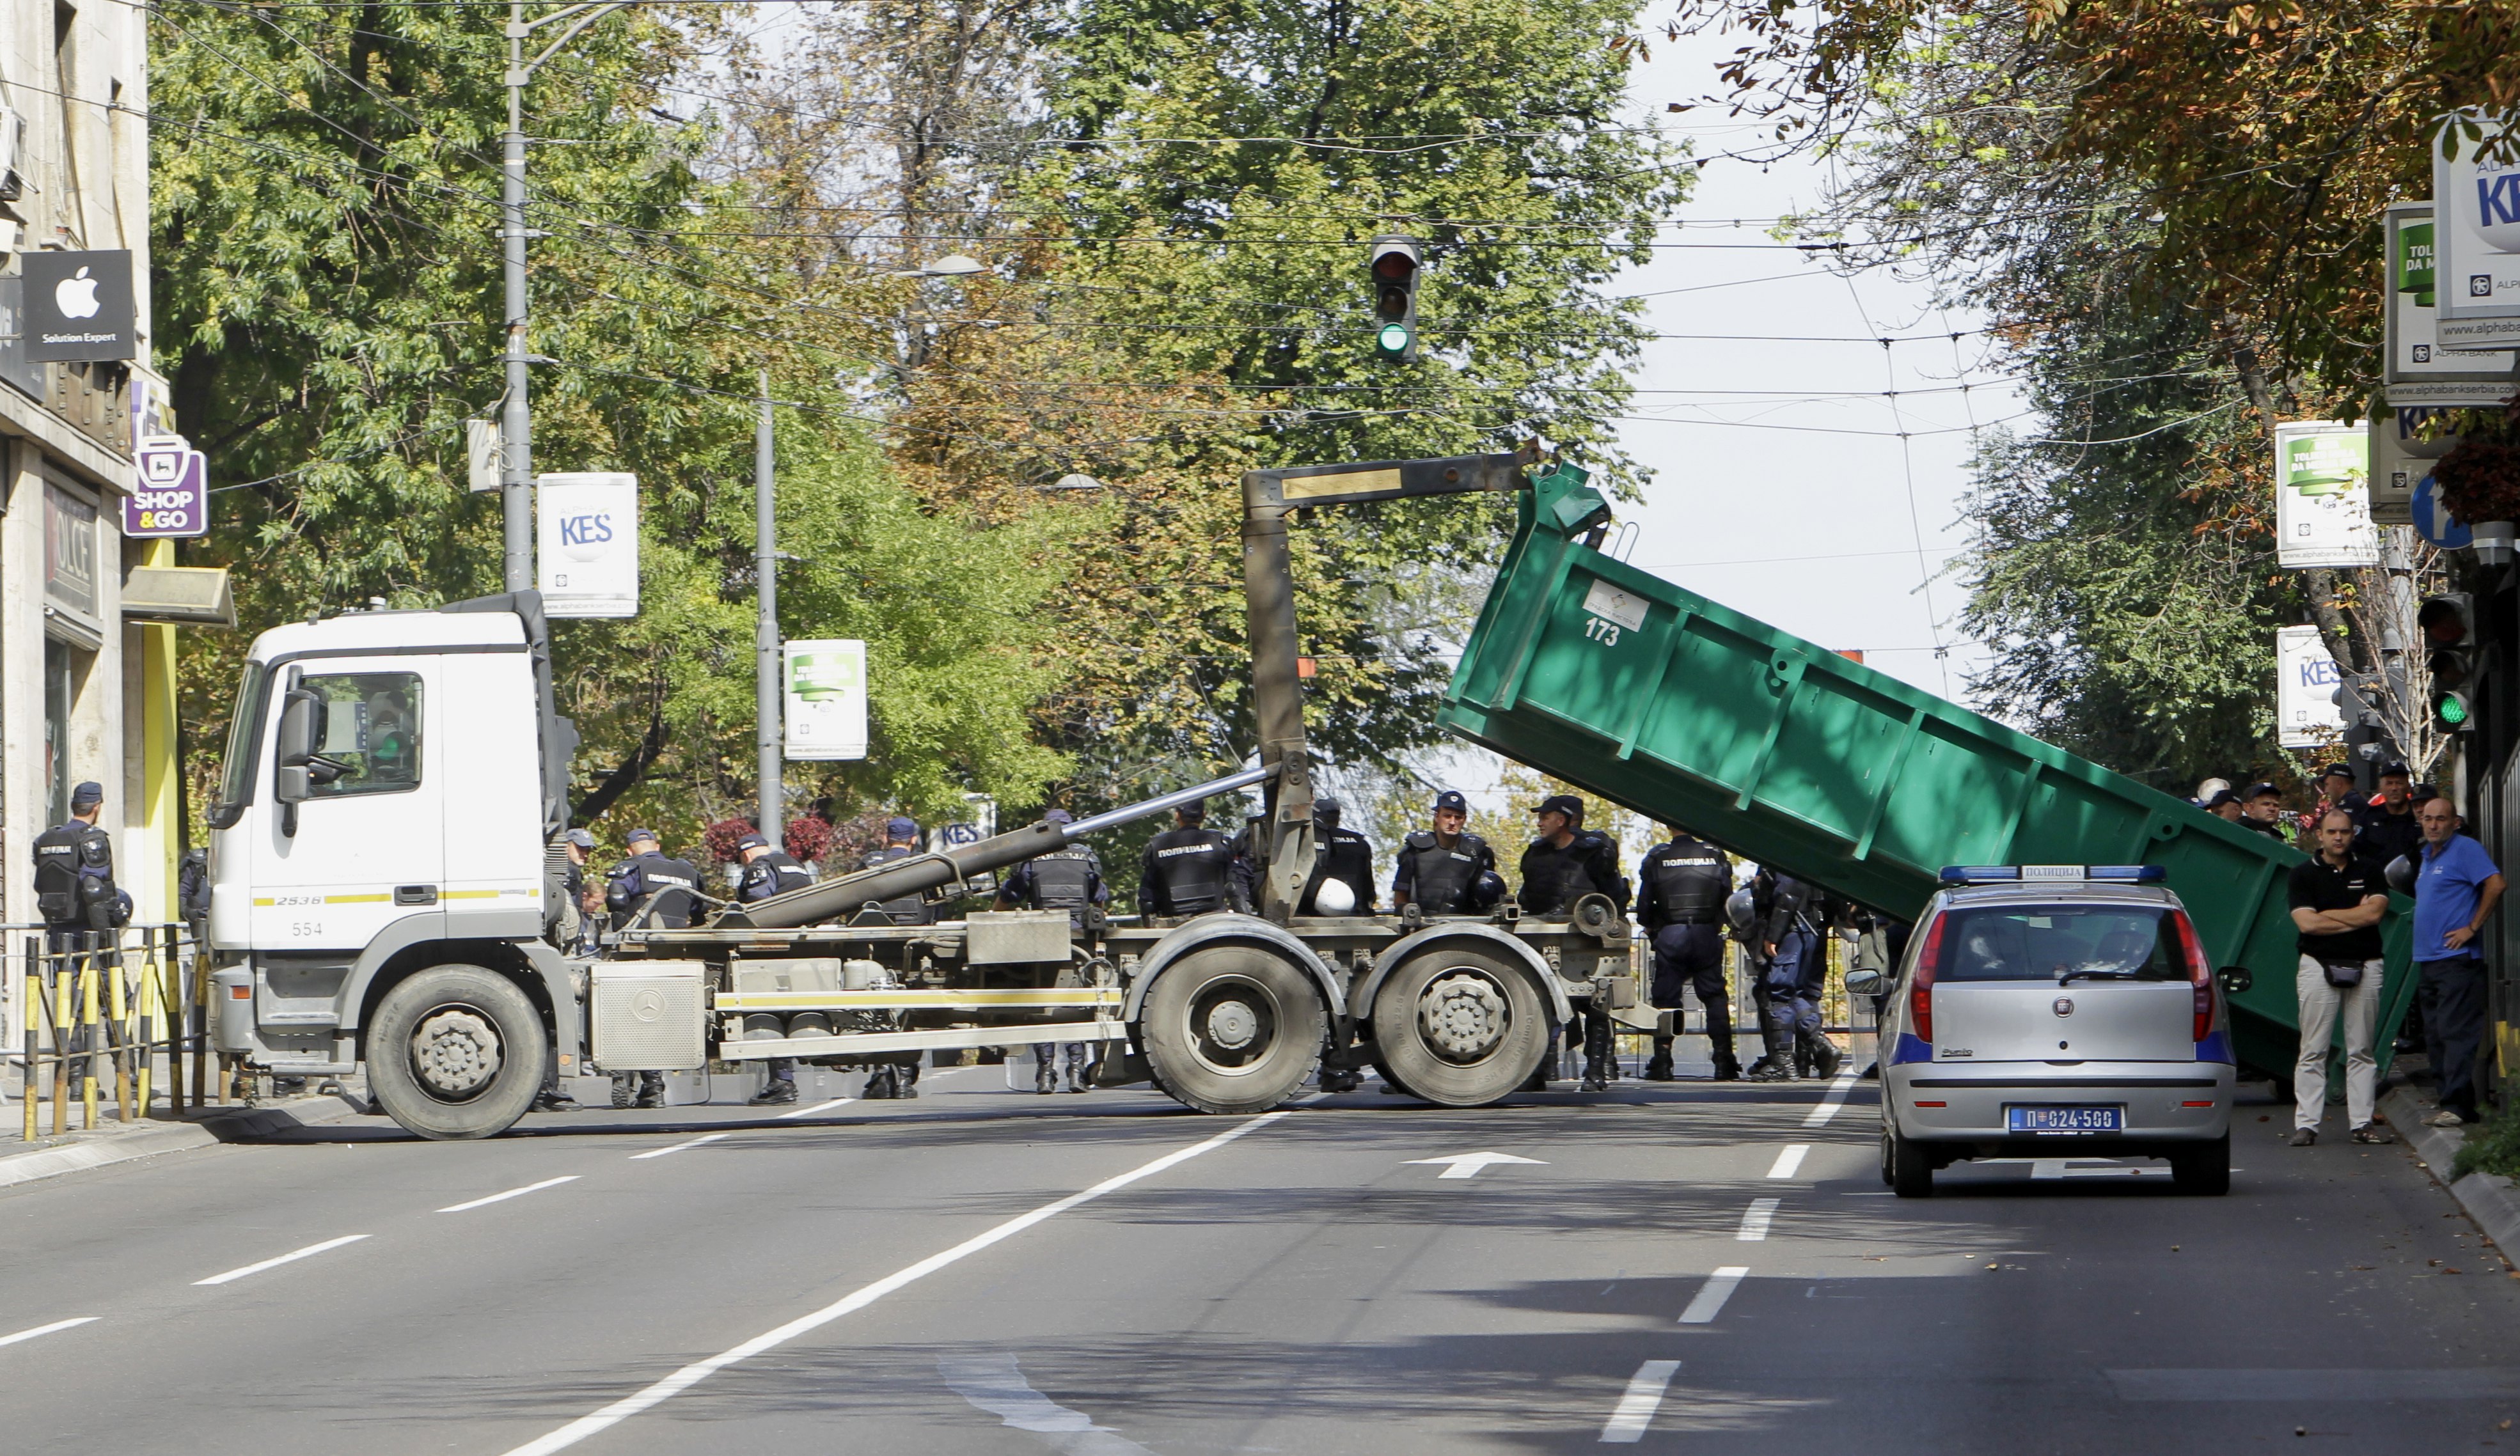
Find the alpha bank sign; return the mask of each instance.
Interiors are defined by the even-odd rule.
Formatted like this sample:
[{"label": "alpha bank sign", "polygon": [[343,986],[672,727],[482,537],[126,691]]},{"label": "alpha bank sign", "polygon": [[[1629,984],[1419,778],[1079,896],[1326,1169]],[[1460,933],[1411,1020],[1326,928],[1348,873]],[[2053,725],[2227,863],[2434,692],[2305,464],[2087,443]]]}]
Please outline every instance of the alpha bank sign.
[{"label": "alpha bank sign", "polygon": [[133,254],[127,250],[33,250],[22,253],[23,315],[22,323],[24,359],[33,362],[129,361],[137,358]]}]

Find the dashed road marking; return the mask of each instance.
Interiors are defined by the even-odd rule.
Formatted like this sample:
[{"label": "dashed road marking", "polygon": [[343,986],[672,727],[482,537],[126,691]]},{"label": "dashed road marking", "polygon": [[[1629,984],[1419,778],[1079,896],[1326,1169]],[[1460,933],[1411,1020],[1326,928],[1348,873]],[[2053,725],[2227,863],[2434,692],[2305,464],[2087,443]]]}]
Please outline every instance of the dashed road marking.
[{"label": "dashed road marking", "polygon": [[777,1120],[790,1120],[809,1116],[831,1110],[860,1100],[854,1097],[840,1097],[810,1106],[796,1109],[777,1115]]},{"label": "dashed road marking", "polygon": [[1805,1119],[1802,1125],[1806,1127],[1824,1127],[1845,1104],[1858,1081],[1858,1073],[1851,1068],[1832,1081],[1822,1100]]},{"label": "dashed road marking", "polygon": [[1774,1216],[1782,1200],[1777,1198],[1762,1198],[1753,1200],[1745,1212],[1735,1241],[1744,1242],[1760,1242],[1766,1239]]},{"label": "dashed road marking", "polygon": [[1642,1364],[1628,1385],[1617,1406],[1602,1429],[1598,1440],[1602,1443],[1634,1443],[1639,1441],[1651,1422],[1681,1362],[1676,1360],[1647,1360]]},{"label": "dashed road marking", "polygon": [[1766,1176],[1771,1179],[1787,1179],[1795,1176],[1811,1147],[1807,1144],[1791,1144],[1782,1149]]},{"label": "dashed road marking", "polygon": [[699,1136],[684,1142],[631,1156],[630,1162],[656,1158],[722,1139],[731,1135],[727,1133],[712,1133]]},{"label": "dashed road marking", "polygon": [[1104,1427],[1099,1426],[1086,1414],[1054,1402],[1030,1385],[1012,1354],[1001,1352],[989,1356],[941,1357],[936,1365],[947,1386],[975,1408],[999,1417],[1006,1427],[1054,1437],[1054,1449],[1072,1456],[1153,1456],[1147,1448]]},{"label": "dashed road marking", "polygon": [[559,1176],[437,1210],[441,1213],[460,1213],[514,1199],[533,1192],[577,1180],[580,1175]]},{"label": "dashed road marking", "polygon": [[324,1241],[278,1257],[253,1263],[195,1282],[197,1287],[223,1285],[263,1271],[369,1238],[367,1234],[355,1234]]},{"label": "dashed road marking", "polygon": [[0,1347],[36,1339],[46,1335],[95,1322],[102,1317],[96,1316],[86,1316],[62,1320],[0,1337]]},{"label": "dashed road marking", "polygon": [[1677,1321],[1686,1324],[1707,1324],[1715,1320],[1729,1299],[1747,1276],[1747,1266],[1725,1266],[1715,1269]]}]

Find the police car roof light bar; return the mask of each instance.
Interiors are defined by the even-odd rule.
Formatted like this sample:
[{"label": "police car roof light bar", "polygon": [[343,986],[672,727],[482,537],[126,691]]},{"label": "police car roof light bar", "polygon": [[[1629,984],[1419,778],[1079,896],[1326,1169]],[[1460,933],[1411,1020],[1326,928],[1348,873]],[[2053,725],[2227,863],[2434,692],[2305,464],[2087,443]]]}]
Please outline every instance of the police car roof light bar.
[{"label": "police car roof light bar", "polygon": [[2127,883],[2159,883],[2167,880],[2167,869],[2161,865],[1951,865],[1941,868],[1938,877],[1945,884],[2006,883],[2024,881],[2101,881]]}]

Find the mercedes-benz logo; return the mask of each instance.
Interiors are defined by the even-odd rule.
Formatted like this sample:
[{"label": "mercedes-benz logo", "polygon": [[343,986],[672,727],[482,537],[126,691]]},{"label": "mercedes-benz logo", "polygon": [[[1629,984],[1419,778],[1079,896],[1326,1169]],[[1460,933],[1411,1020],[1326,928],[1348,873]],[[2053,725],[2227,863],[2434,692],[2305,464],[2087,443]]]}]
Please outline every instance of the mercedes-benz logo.
[{"label": "mercedes-benz logo", "polygon": [[2069,997],[2059,996],[2052,1004],[2052,1009],[2055,1015],[2061,1018],[2071,1016],[2075,1011],[2075,1002]]}]

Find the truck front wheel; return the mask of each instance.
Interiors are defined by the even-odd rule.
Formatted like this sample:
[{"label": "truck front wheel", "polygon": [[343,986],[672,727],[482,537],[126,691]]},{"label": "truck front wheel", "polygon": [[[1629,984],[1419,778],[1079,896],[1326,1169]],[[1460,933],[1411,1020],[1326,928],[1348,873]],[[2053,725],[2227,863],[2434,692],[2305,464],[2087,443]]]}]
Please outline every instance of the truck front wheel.
[{"label": "truck front wheel", "polygon": [[1318,1061],[1328,1026],[1321,994],[1306,972],[1271,950],[1243,945],[1219,945],[1194,949],[1161,971],[1147,993],[1139,1035],[1158,1086],[1183,1104],[1208,1113],[1242,1114],[1271,1110],[1293,1096]]},{"label": "truck front wheel", "polygon": [[1445,1106],[1481,1106],[1500,1100],[1523,1085],[1551,1048],[1547,1002],[1527,972],[1485,950],[1438,946],[1420,951],[1397,966],[1375,993],[1371,1019],[1379,1062],[1410,1094]]},{"label": "truck front wheel", "polygon": [[367,1055],[369,1085],[376,1104],[403,1127],[427,1139],[451,1140],[489,1137],[509,1128],[529,1109],[548,1073],[551,1050],[542,1018],[522,990],[507,977],[472,964],[430,967],[396,984],[383,996],[369,1027]]}]

